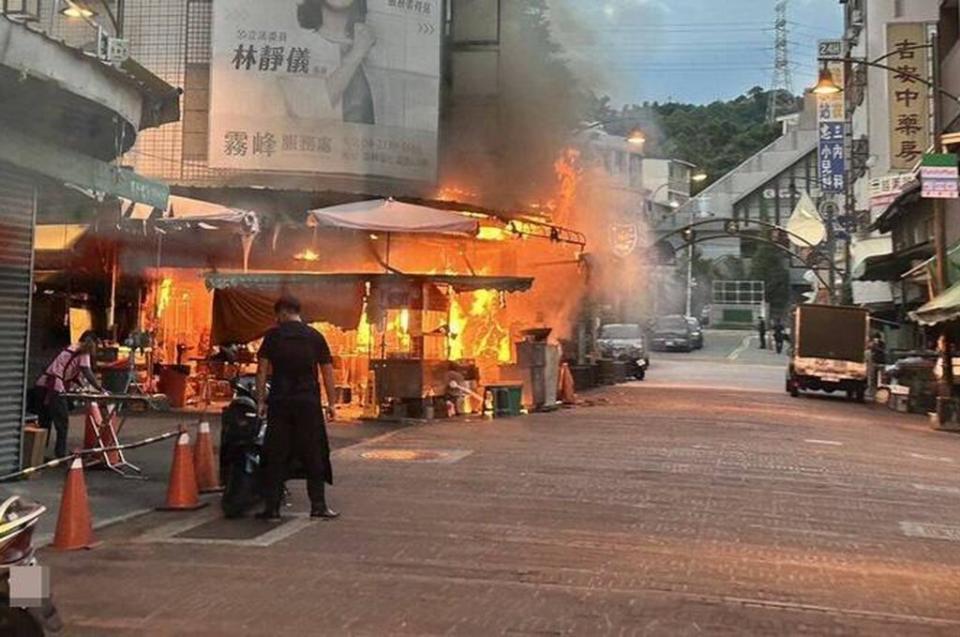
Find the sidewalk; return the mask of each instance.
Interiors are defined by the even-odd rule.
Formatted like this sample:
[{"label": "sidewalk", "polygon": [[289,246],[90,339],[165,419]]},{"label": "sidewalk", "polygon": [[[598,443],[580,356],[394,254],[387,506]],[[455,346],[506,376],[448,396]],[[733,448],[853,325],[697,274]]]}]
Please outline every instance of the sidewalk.
[{"label": "sidewalk", "polygon": [[[142,469],[145,480],[124,478],[112,471],[96,468],[85,470],[85,476],[95,528],[123,521],[154,510],[165,499],[169,472],[176,438],[125,452],[128,461]],[[48,512],[40,519],[34,544],[41,546],[51,541],[55,530],[66,466],[44,470],[36,479],[0,484],[0,494],[15,494],[29,497],[47,506]],[[120,435],[121,443],[131,442],[169,431],[175,431],[181,425],[186,426],[193,442],[196,436],[197,425],[202,417],[210,423],[215,452],[217,454],[220,434],[220,413],[163,412],[159,413],[131,415]],[[327,425],[332,449],[340,449],[400,428],[399,424],[365,421],[337,421]],[[68,449],[82,447],[84,420],[82,415],[72,415]],[[212,504],[216,505],[218,496],[208,496]]]}]

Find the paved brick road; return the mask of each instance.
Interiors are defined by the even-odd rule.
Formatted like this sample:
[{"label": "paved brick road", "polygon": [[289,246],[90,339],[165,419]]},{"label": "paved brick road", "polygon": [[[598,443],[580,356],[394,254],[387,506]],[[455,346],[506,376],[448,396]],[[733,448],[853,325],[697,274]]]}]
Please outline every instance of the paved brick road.
[{"label": "paved brick road", "polygon": [[[512,420],[420,426],[339,453],[334,498],[345,517],[332,524],[293,519],[268,536],[258,522],[208,522],[196,530],[164,529],[168,523],[204,524],[211,512],[169,517],[153,514],[100,533],[106,546],[88,553],[43,555],[52,566],[59,603],[73,635],[960,635],[960,438],[926,430],[923,421],[844,402],[813,398],[794,400],[780,394],[683,390],[639,384],[592,395],[594,406]],[[368,460],[361,454],[389,449],[471,452],[453,463]]]}]

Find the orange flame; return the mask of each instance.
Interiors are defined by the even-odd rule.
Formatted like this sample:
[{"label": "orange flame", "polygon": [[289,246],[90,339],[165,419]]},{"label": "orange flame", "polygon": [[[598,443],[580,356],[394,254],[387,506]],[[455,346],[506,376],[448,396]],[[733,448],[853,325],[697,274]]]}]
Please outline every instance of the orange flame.
[{"label": "orange flame", "polygon": [[559,184],[559,197],[557,201],[550,202],[549,206],[552,210],[555,223],[562,225],[570,225],[573,215],[574,204],[576,200],[578,187],[582,177],[582,169],[580,165],[580,151],[568,147],[555,162],[554,168]]}]

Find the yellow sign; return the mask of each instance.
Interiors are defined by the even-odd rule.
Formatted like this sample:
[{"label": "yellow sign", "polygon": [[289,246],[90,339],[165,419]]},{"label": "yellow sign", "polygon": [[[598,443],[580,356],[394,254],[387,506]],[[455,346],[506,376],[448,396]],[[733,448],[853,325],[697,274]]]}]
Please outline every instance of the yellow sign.
[{"label": "yellow sign", "polygon": [[923,48],[927,43],[926,26],[921,23],[894,23],[887,26],[887,48],[891,54],[885,63],[894,69],[889,74],[890,131],[891,139],[891,168],[895,170],[913,170],[931,144],[930,101],[930,89],[921,79],[929,78],[929,49]]}]

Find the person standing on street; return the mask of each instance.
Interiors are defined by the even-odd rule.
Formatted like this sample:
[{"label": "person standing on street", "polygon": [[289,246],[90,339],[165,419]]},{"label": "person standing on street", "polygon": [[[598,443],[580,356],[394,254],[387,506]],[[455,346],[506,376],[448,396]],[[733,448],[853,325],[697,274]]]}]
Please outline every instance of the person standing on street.
[{"label": "person standing on street", "polygon": [[56,432],[55,457],[61,458],[67,455],[67,439],[69,424],[69,402],[63,394],[74,389],[81,387],[84,380],[99,393],[106,393],[92,370],[92,361],[96,352],[98,339],[95,332],[89,330],[82,333],[78,343],[64,348],[51,362],[37,380],[32,391],[32,401],[37,412],[39,423],[43,428],[50,430],[52,425]]},{"label": "person standing on street", "polygon": [[879,386],[879,379],[886,364],[886,344],[880,332],[875,332],[872,337],[869,346],[869,364],[868,393],[874,397]]},{"label": "person standing on street", "polygon": [[[335,416],[335,386],[331,352],[325,339],[318,331],[302,322],[300,301],[285,295],[274,306],[277,323],[265,336],[258,355],[257,392],[259,416],[269,418],[265,443],[265,465],[264,472],[266,499],[264,511],[256,516],[260,519],[279,521],[283,486],[294,457],[298,458],[306,471],[308,493],[311,504],[311,517],[332,519],[340,515],[328,507],[325,498],[325,484],[332,484],[332,469],[318,374],[322,377],[328,401],[326,416],[331,421]],[[267,392],[268,377],[271,386]]]},{"label": "person standing on street", "polygon": [[759,349],[767,349],[767,344],[766,339],[767,327],[766,322],[763,316],[758,319],[757,328],[760,342]]},{"label": "person standing on street", "polygon": [[777,319],[774,324],[773,331],[773,335],[777,354],[782,354],[785,340],[786,340],[786,331],[785,327],[780,319]]}]

